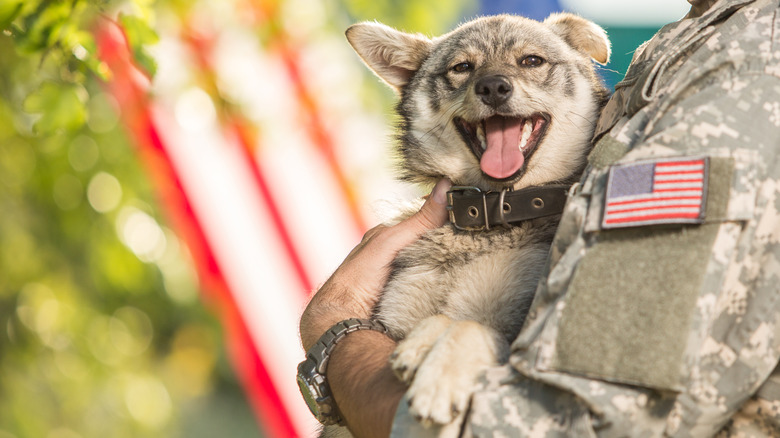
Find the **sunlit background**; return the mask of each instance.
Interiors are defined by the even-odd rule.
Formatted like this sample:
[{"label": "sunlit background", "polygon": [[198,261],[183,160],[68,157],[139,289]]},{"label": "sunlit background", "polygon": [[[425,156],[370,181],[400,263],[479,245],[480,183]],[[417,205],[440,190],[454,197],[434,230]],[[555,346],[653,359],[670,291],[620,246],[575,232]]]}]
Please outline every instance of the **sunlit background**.
[{"label": "sunlit background", "polygon": [[610,86],[620,79],[635,47],[665,23],[685,15],[685,0],[560,0],[195,0],[0,0],[0,367],[0,438],[159,437],[269,437],[312,436],[315,424],[299,397],[293,374],[303,355],[297,335],[297,319],[308,297],[378,219],[382,199],[408,198],[426,190],[394,183],[391,149],[393,94],[361,65],[343,37],[344,28],[359,20],[377,20],[402,29],[436,35],[477,14],[513,12],[539,19],[556,10],[574,10],[606,26],[613,43],[613,61],[601,71]]}]

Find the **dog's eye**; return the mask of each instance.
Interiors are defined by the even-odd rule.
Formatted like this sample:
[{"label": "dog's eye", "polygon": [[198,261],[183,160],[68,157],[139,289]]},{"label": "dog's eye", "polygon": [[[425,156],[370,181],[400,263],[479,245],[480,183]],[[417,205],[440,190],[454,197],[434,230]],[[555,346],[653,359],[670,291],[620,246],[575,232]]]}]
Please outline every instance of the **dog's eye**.
[{"label": "dog's eye", "polygon": [[536,67],[544,63],[544,59],[538,56],[534,55],[529,55],[524,58],[520,61],[520,65],[525,66],[532,67]]},{"label": "dog's eye", "polygon": [[459,73],[467,72],[472,70],[473,69],[473,65],[469,62],[462,62],[457,64],[456,64],[452,67],[451,68],[452,71]]}]

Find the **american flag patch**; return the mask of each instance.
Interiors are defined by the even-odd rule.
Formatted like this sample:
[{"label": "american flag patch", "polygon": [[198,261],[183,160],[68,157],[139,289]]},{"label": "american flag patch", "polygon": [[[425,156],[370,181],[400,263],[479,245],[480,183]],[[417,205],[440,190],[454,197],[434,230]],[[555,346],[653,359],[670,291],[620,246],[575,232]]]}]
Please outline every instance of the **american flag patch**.
[{"label": "american flag patch", "polygon": [[674,223],[703,223],[704,217],[709,159],[704,158],[684,158],[627,164],[612,166],[609,172],[606,199],[601,228],[619,228],[653,224]]}]

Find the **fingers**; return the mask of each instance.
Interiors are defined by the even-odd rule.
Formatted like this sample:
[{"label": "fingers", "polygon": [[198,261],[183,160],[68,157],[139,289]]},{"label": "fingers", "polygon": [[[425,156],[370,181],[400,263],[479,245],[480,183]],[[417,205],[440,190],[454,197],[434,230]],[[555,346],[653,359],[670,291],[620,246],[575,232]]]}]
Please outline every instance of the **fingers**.
[{"label": "fingers", "polygon": [[445,224],[448,219],[448,213],[446,209],[446,199],[447,191],[451,188],[452,184],[448,179],[441,179],[434,187],[432,191],[419,211],[410,217],[395,226],[406,244],[410,243],[415,240],[426,231],[437,228]]}]

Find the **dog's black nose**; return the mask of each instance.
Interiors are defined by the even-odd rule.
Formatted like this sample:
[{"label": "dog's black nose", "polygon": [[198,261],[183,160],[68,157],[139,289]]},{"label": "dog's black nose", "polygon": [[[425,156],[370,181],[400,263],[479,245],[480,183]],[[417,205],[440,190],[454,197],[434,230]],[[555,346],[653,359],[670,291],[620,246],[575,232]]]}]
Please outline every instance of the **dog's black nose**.
[{"label": "dog's black nose", "polygon": [[503,104],[511,97],[513,90],[513,86],[506,77],[498,75],[493,75],[480,78],[475,85],[475,92],[485,104],[495,108]]}]

